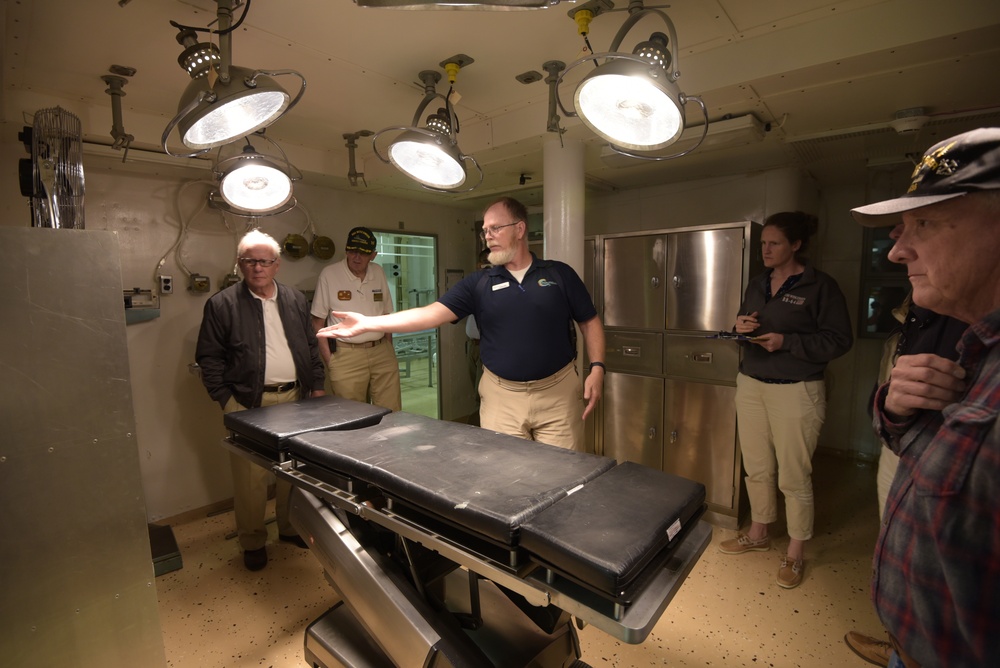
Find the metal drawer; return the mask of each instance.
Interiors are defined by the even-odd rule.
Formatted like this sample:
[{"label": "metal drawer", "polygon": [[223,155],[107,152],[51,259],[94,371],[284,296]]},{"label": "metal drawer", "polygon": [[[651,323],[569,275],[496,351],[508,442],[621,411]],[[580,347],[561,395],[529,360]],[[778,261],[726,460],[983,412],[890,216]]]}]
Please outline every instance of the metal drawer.
[{"label": "metal drawer", "polygon": [[608,370],[629,371],[654,375],[662,374],[663,334],[656,332],[643,332],[606,330],[606,362]]},{"label": "metal drawer", "polygon": [[675,376],[693,380],[734,384],[739,366],[739,348],[737,343],[730,340],[702,338],[695,336],[666,336],[664,342],[664,373],[668,376]]}]

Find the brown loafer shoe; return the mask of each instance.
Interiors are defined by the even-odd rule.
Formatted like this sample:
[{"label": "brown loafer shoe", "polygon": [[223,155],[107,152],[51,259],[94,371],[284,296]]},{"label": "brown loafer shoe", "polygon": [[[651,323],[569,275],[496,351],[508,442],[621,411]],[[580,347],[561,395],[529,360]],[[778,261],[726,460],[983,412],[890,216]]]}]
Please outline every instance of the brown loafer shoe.
[{"label": "brown loafer shoe", "polygon": [[776,581],[779,586],[788,589],[795,588],[801,583],[804,571],[804,560],[793,560],[786,555],[782,557]]},{"label": "brown loafer shoe", "polygon": [[739,533],[736,538],[724,541],[719,544],[719,551],[725,554],[736,555],[751,551],[757,551],[764,552],[770,550],[770,540],[768,535],[761,539],[754,540],[745,534]]},{"label": "brown loafer shoe", "polygon": [[855,631],[849,631],[843,639],[850,649],[861,658],[870,663],[878,666],[887,667],[892,649],[891,644],[886,640],[880,640]]}]

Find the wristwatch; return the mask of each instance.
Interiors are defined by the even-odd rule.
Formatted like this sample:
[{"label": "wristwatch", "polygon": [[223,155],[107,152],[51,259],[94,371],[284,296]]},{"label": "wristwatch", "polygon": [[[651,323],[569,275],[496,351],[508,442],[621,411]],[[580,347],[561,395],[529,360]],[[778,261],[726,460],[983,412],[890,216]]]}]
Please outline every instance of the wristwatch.
[{"label": "wristwatch", "polygon": [[590,363],[589,367],[589,371],[593,371],[594,367],[599,367],[606,372],[606,367],[604,363],[599,361],[595,361]]}]

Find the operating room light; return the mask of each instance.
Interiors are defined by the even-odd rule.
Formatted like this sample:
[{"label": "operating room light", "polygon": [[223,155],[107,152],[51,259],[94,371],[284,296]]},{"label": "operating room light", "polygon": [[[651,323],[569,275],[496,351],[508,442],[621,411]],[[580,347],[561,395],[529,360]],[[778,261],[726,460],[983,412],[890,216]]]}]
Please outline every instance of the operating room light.
[{"label": "operating room light", "polygon": [[260,132],[253,137],[261,145],[261,140],[269,142],[280,156],[280,160],[258,152],[248,137],[241,152],[223,159],[221,155],[226,149],[220,147],[220,157],[214,170],[219,183],[218,192],[210,195],[210,201],[217,207],[238,215],[266,216],[285,212],[296,205],[293,196],[293,181],[301,177],[301,173],[289,163],[281,147]]},{"label": "operating room light", "polygon": [[[257,70],[231,65],[233,0],[217,0],[219,45],[198,42],[196,29],[173,24],[181,29],[176,39],[185,49],[177,59],[180,65],[192,78],[180,99],[177,114],[168,124],[162,135],[162,147],[166,153],[180,157],[192,157],[258,131],[272,124],[295,106],[305,91],[305,78],[294,70]],[[294,98],[272,78],[286,73],[297,76],[301,81],[299,90]],[[173,154],[167,147],[167,141],[174,129],[178,129],[182,143],[194,152],[185,154]]]},{"label": "operating room light", "polygon": [[[373,137],[373,145],[377,157],[384,162],[388,162],[425,188],[442,192],[464,192],[472,190],[482,183],[483,172],[474,158],[462,153],[457,144],[457,120],[448,97],[436,92],[436,85],[442,76],[437,71],[424,70],[419,76],[424,85],[425,93],[409,127],[390,127],[375,133]],[[427,117],[424,127],[417,127],[420,117],[430,102],[436,99],[442,99],[446,105]],[[467,178],[466,161],[471,162],[479,172],[479,182],[462,190],[456,190],[466,185]],[[380,153],[377,141],[383,134],[398,130],[398,135],[390,142],[385,157]],[[444,65],[452,83],[459,68],[457,64],[449,62]]]},{"label": "operating room light", "polygon": [[456,144],[452,144],[449,140],[451,129],[446,109],[439,109],[437,113],[428,117],[425,132],[405,131],[389,146],[388,153],[391,163],[412,178],[425,186],[442,189],[457,188],[466,181],[466,173]]},{"label": "operating room light", "polygon": [[[639,2],[630,4],[629,15],[612,42],[610,52],[590,55],[575,61],[559,78],[560,83],[569,71],[582,63],[603,61],[580,81],[574,92],[574,113],[563,110],[567,115],[579,117],[587,127],[606,140],[615,151],[633,157],[657,160],[679,157],[698,147],[670,156],[644,156],[630,151],[653,151],[674,143],[681,135],[685,126],[685,104],[689,101],[697,102],[702,109],[707,127],[707,111],[701,99],[683,94],[675,82],[679,75],[676,69],[676,34],[673,24],[665,13],[657,9],[644,9]],[[628,32],[641,18],[653,15],[659,17],[666,26],[668,34],[654,31],[647,41],[639,43],[631,54],[617,51]],[[581,34],[586,34],[593,15],[589,10],[571,10],[570,14],[579,23]],[[579,15],[587,12],[585,19]]]},{"label": "operating room light", "polygon": [[264,213],[276,210],[286,204],[292,196],[292,184],[288,175],[265,161],[250,158],[230,171],[223,177],[220,187],[222,198],[232,206],[244,210]]}]

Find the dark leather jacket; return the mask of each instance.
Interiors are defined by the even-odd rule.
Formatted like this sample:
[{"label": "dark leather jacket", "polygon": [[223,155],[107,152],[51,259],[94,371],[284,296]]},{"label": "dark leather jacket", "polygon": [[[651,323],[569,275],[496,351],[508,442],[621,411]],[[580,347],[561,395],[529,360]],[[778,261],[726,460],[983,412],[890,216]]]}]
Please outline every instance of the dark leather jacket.
[{"label": "dark leather jacket", "polygon": [[[201,378],[211,398],[224,407],[232,395],[245,408],[259,407],[263,391],[266,356],[262,303],[251,294],[246,283],[242,281],[213,295],[205,304],[196,350],[196,360],[201,369]],[[325,370],[319,356],[307,300],[302,292],[274,281],[278,291],[278,307],[288,344],[293,356],[297,379],[302,389],[301,396],[306,397],[313,391],[323,389]]]}]

